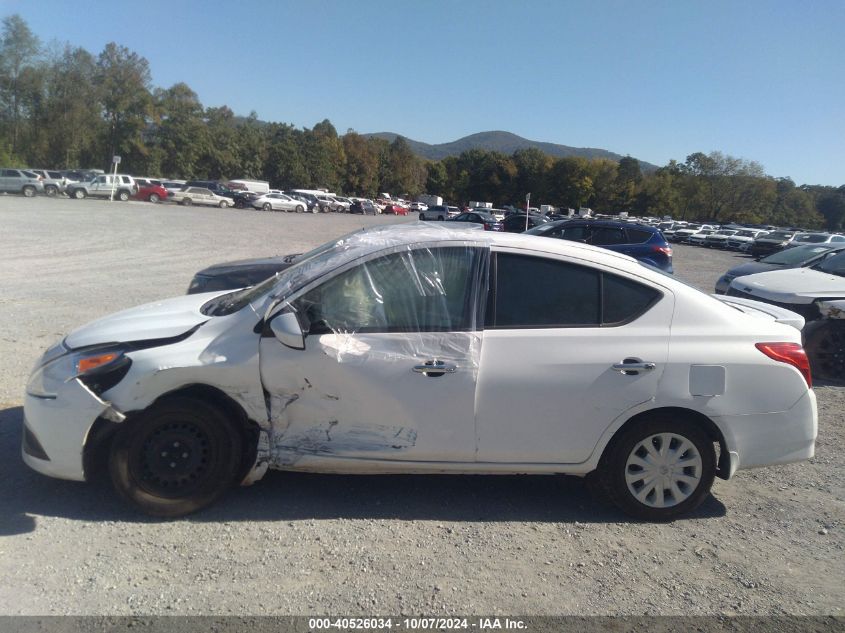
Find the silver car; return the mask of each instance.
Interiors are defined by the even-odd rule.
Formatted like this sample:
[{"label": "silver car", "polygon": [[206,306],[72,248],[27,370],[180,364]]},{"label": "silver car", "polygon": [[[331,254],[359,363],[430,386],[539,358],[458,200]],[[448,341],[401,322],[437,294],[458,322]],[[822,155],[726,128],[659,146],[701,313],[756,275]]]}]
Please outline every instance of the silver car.
[{"label": "silver car", "polygon": [[298,213],[303,213],[307,210],[305,203],[294,199],[284,194],[274,192],[260,196],[252,201],[252,206],[257,209],[261,209],[267,211],[274,211],[278,210],[287,211],[294,211]]},{"label": "silver car", "polygon": [[27,197],[32,197],[39,193],[44,193],[44,185],[39,176],[31,171],[20,169],[8,168],[4,168],[0,170],[0,191],[6,192],[21,193]]}]

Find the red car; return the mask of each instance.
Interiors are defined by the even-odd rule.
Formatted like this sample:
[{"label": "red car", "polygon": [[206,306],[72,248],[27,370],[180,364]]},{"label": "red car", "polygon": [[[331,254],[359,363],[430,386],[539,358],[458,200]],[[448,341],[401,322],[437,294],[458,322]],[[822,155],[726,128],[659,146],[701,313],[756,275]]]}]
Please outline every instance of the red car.
[{"label": "red car", "polygon": [[139,184],[139,188],[137,192],[133,197],[135,199],[156,203],[162,200],[167,200],[168,196],[168,192],[163,186],[154,184]]},{"label": "red car", "polygon": [[382,213],[385,214],[391,214],[407,216],[408,212],[408,208],[395,204],[388,204],[384,209]]}]

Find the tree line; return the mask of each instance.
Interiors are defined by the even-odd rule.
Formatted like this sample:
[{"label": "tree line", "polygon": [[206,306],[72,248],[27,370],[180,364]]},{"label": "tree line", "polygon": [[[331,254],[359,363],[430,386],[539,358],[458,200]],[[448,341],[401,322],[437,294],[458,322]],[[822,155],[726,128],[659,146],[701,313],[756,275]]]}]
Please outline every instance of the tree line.
[{"label": "tree line", "polygon": [[186,82],[166,88],[153,87],[148,60],[125,47],[111,42],[97,55],[71,44],[44,46],[19,15],[4,17],[0,37],[0,165],[48,168],[110,167],[112,155],[122,156],[121,170],[138,175],[191,179],[249,178],[267,180],[276,188],[322,188],[370,198],[383,191],[411,197],[427,191],[459,204],[473,200],[488,201],[499,207],[509,204],[522,205],[528,192],[533,203],[577,208],[585,205],[600,213],[671,216],[676,219],[744,222],[845,229],[845,186],[796,185],[791,179],[767,177],[760,164],[715,152],[698,152],[653,171],[644,172],[636,159],[627,156],[618,162],[604,159],[556,158],[532,148],[508,154],[476,149],[438,161],[429,161],[415,155],[400,136],[391,142],[350,131],[340,136],[329,120],[301,129],[289,124],[260,122],[255,113],[240,118],[228,107],[205,107]]}]

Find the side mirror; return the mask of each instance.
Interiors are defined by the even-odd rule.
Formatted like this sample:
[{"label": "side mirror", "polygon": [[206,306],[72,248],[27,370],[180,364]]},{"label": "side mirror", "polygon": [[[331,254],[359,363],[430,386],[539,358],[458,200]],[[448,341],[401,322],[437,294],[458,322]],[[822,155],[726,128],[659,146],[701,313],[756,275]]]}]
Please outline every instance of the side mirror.
[{"label": "side mirror", "polygon": [[277,340],[284,345],[293,349],[301,350],[305,350],[305,337],[296,314],[288,311],[277,314],[270,322],[270,328]]}]

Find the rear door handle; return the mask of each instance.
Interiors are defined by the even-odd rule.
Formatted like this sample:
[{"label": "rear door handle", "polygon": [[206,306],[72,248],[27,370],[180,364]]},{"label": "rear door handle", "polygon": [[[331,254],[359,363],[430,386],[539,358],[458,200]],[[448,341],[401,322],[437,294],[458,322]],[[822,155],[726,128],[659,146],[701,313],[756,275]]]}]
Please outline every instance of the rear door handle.
[{"label": "rear door handle", "polygon": [[457,365],[447,364],[439,360],[429,360],[421,365],[417,365],[412,368],[414,372],[423,374],[430,377],[436,377],[441,376],[445,373],[455,373],[457,370]]},{"label": "rear door handle", "polygon": [[612,369],[621,373],[624,375],[637,375],[642,371],[649,371],[655,369],[657,363],[642,361],[638,359],[625,359],[622,363],[614,364]]}]

